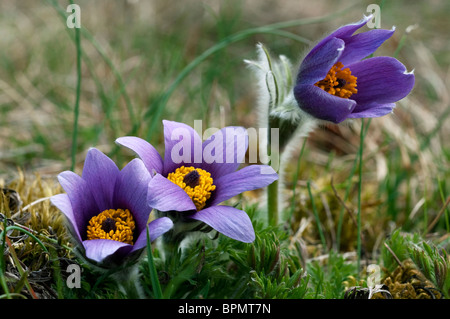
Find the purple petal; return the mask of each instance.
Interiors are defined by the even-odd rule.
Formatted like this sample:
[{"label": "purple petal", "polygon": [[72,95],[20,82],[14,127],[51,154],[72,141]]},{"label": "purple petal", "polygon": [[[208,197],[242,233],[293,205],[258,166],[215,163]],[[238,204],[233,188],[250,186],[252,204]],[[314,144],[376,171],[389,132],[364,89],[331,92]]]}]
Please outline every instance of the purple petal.
[{"label": "purple petal", "polygon": [[227,206],[212,206],[189,216],[191,218],[204,222],[219,232],[233,239],[248,243],[253,242],[255,238],[254,230],[250,219],[246,212]]},{"label": "purple petal", "polygon": [[111,209],[113,202],[113,192],[115,183],[119,170],[115,163],[107,156],[95,148],[91,148],[87,154],[82,174],[82,178],[87,182],[98,206],[100,212],[107,209]]},{"label": "purple petal", "polygon": [[244,160],[248,145],[248,134],[246,129],[242,127],[225,127],[210,136],[202,145],[203,151],[203,161],[201,168],[211,173],[211,175],[214,180],[224,175],[234,172]]},{"label": "purple petal", "polygon": [[106,258],[110,256],[118,253],[120,248],[120,254],[122,257],[129,253],[132,250],[133,246],[125,243],[113,240],[103,239],[96,239],[92,240],[86,240],[82,243],[85,249],[85,253],[86,257],[97,262],[101,262]]},{"label": "purple petal", "polygon": [[216,189],[213,193],[210,204],[207,204],[213,206],[244,192],[261,188],[266,186],[278,179],[278,175],[276,173],[270,166],[264,165],[250,165],[230,174],[222,176],[222,177],[214,181]]},{"label": "purple petal", "polygon": [[140,159],[134,159],[126,165],[120,172],[117,178],[114,192],[115,196],[114,201],[114,208],[129,209],[134,217],[137,227],[138,232],[144,231],[143,230],[148,221],[149,216],[152,209],[147,202],[148,183],[149,183],[151,179],[150,174],[144,164]]},{"label": "purple petal", "polygon": [[194,129],[186,124],[165,120],[163,121],[164,129],[165,148],[164,163],[164,170],[163,175],[166,176],[171,172],[175,171],[175,169],[183,165],[188,166],[193,166],[198,167],[202,162],[202,141],[200,137]]},{"label": "purple petal", "polygon": [[50,198],[51,203],[55,206],[64,214],[67,219],[69,223],[69,227],[70,231],[77,240],[81,243],[82,241],[81,235],[77,225],[78,225],[77,219],[74,214],[72,207],[72,205],[67,194],[57,194],[59,195],[55,195]]},{"label": "purple petal", "polygon": [[364,16],[361,20],[357,22],[352,24],[348,24],[340,27],[327,36],[318,43],[312,51],[316,48],[319,47],[328,41],[332,38],[338,38],[343,40],[346,41],[351,38],[354,33],[359,29],[365,25],[372,17],[370,14],[368,17]]},{"label": "purple petal", "polygon": [[357,103],[351,99],[341,98],[328,93],[315,85],[297,85],[294,89],[294,94],[300,108],[311,115],[319,119],[337,123],[341,122],[347,118],[349,114],[351,114]]},{"label": "purple petal", "polygon": [[149,230],[150,241],[153,242],[154,240],[162,235],[168,231],[173,227],[173,223],[171,219],[167,217],[161,217],[150,222],[148,226]]},{"label": "purple petal", "polygon": [[84,236],[86,227],[88,222],[91,217],[96,215],[101,212],[98,207],[92,195],[91,190],[86,181],[76,174],[70,171],[66,171],[58,174],[58,180],[65,191],[70,201],[73,213],[73,217],[71,219],[81,235]]},{"label": "purple petal", "polygon": [[153,170],[154,170],[158,173],[162,174],[163,170],[163,161],[160,155],[156,149],[152,145],[146,141],[140,138],[132,136],[127,136],[116,139],[116,143],[123,146],[128,148],[136,153],[139,158],[143,161],[148,171],[152,174]]},{"label": "purple petal", "polygon": [[314,49],[306,56],[301,65],[299,71],[297,78],[297,85],[313,84],[325,78],[331,68],[339,59],[345,47],[344,41],[337,38],[331,38],[326,42],[321,45],[321,46]]},{"label": "purple petal", "polygon": [[317,51],[322,50],[324,45],[334,38],[340,39],[345,42],[346,42],[352,37],[353,33],[366,24],[371,18],[371,16],[368,16],[355,23],[351,24],[345,25],[337,29],[330,34],[324,38],[316,45],[312,49],[304,59],[308,59],[312,56],[317,54]]},{"label": "purple petal", "polygon": [[391,37],[395,30],[376,29],[361,33],[357,34],[353,36],[345,42],[345,48],[342,54],[339,59],[339,62],[343,63],[344,66],[359,61],[375,52],[378,47],[389,38]]},{"label": "purple petal", "polygon": [[392,57],[374,57],[349,65],[352,75],[357,76],[357,88],[358,92],[350,97],[361,105],[375,103],[382,104],[393,103],[405,97],[413,89],[415,78],[412,73],[408,73],[405,66],[396,59]]},{"label": "purple petal", "polygon": [[[103,261],[104,259],[113,255],[118,259],[126,257],[130,253],[137,251],[147,246],[146,231],[142,231],[133,246],[128,244],[113,240],[101,239],[87,240],[82,243],[85,249],[86,257],[97,262]],[[148,225],[150,237],[150,241],[154,241],[158,237],[172,228],[173,224],[169,217],[163,217],[153,221]]]},{"label": "purple petal", "polygon": [[183,189],[166,178],[159,174],[156,174],[151,180],[148,185],[148,205],[160,211],[185,211],[196,210],[195,205],[191,199]]},{"label": "purple petal", "polygon": [[371,118],[380,117],[388,114],[393,112],[395,105],[394,103],[382,104],[373,103],[371,104],[362,106],[358,105],[357,106],[354,110],[348,117],[351,118]]},{"label": "purple petal", "polygon": [[[150,240],[152,242],[159,237],[168,231],[173,227],[173,223],[171,219],[167,217],[162,217],[152,221],[148,225]],[[139,234],[139,236],[135,242],[132,251],[140,249],[147,245],[147,240],[146,229]]]}]

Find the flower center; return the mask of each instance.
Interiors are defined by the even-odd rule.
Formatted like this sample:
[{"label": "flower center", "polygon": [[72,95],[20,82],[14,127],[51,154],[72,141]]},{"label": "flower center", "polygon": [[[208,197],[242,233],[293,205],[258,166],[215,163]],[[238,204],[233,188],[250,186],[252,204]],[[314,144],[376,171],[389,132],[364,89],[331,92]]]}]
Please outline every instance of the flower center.
[{"label": "flower center", "polygon": [[192,170],[192,171],[185,175],[183,179],[183,182],[188,186],[192,188],[194,188],[199,185],[200,175],[197,170]]},{"label": "flower center", "polygon": [[173,172],[168,174],[167,178],[174,183],[182,188],[189,196],[192,200],[198,210],[201,210],[205,205],[207,200],[210,198],[212,191],[214,191],[216,187],[213,183],[213,180],[210,173],[202,169],[190,167],[181,166]]},{"label": "flower center", "polygon": [[87,240],[98,239],[108,239],[126,243],[132,245],[133,245],[133,234],[135,227],[135,222],[128,208],[124,210],[120,209],[115,210],[111,208],[110,210],[106,210],[95,216],[90,219],[87,228]]},{"label": "flower center", "polygon": [[323,80],[318,81],[315,85],[330,94],[343,98],[348,98],[357,92],[356,85],[357,87],[357,77],[351,75],[350,69],[348,68],[342,70],[343,64],[340,62],[336,62]]}]

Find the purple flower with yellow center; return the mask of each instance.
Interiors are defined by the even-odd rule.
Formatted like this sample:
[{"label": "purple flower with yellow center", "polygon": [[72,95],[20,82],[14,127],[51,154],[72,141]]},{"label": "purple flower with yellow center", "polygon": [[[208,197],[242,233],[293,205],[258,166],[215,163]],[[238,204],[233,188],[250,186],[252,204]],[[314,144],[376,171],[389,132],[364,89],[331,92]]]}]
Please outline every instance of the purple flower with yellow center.
[{"label": "purple flower with yellow center", "polygon": [[[181,212],[176,216],[181,216],[181,224],[185,225],[192,221],[198,221],[231,238],[244,242],[252,242],[255,238],[254,230],[250,219],[246,212],[233,207],[219,204],[231,198],[244,192],[261,188],[270,184],[279,177],[269,165],[250,165],[238,170],[239,165],[243,162],[248,145],[248,136],[246,130],[240,127],[226,127],[213,134],[203,142],[201,138],[194,129],[185,124],[169,121],[163,121],[164,126],[165,154],[163,159],[152,145],[140,138],[131,136],[118,138],[115,142],[134,151],[142,160],[149,171],[155,173],[149,184],[148,201],[152,207],[161,212],[167,212],[168,217],[175,212]],[[176,227],[178,219],[174,219]]]},{"label": "purple flower with yellow center", "polygon": [[294,90],[295,97],[300,108],[316,118],[337,123],[341,122],[348,118],[356,118],[379,117],[392,112],[396,102],[407,96],[414,86],[415,78],[412,72],[407,72],[406,67],[395,58],[383,56],[364,59],[375,52],[382,43],[392,36],[395,29],[390,30],[376,29],[354,34],[372,18],[369,16],[354,24],[342,26],[320,41],[306,56],[300,66]]},{"label": "purple flower with yellow center", "polygon": [[148,205],[147,198],[148,184],[152,178],[141,160],[135,159],[130,162],[120,171],[116,165],[110,158],[95,148],[91,148],[87,153],[81,177],[70,170],[58,174],[58,180],[66,193],[52,196],[51,201],[67,218],[69,225],[69,229],[75,240],[84,251],[85,256],[89,259],[109,268],[137,256],[147,246],[147,228],[151,242],[172,228],[173,224],[171,220],[165,217],[156,219],[149,223],[149,218],[152,208]]}]

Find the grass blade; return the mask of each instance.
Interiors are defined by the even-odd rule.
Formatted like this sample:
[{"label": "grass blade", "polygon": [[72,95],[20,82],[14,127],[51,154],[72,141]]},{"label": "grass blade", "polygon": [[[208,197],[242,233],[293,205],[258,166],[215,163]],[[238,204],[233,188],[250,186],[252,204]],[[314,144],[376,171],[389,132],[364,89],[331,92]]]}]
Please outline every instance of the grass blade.
[{"label": "grass blade", "polygon": [[18,258],[14,248],[8,237],[6,235],[5,239],[9,247],[10,254],[20,275],[20,277],[19,281],[14,289],[20,291],[24,284],[26,286],[33,299],[38,299],[38,298],[27,278],[28,274],[28,270],[24,270],[21,265],[19,258]]},{"label": "grass blade", "polygon": [[33,234],[29,231],[21,227],[13,225],[7,227],[7,231],[11,229],[17,230],[21,232],[25,233],[29,236],[33,238],[41,247],[46,253],[50,253],[49,252],[43,243]]},{"label": "grass blade", "polygon": [[151,242],[150,240],[148,228],[146,229],[147,233],[147,255],[149,271],[150,276],[152,284],[153,292],[156,299],[161,299],[164,297],[163,296],[160,284],[155,266],[151,247]]},{"label": "grass blade", "polygon": [[[73,171],[75,167],[76,161],[77,142],[78,132],[79,107],[81,91],[81,58],[82,52],[81,47],[80,32],[79,28],[75,27],[75,41],[77,57],[76,61],[77,67],[77,75],[76,94],[76,98],[74,108],[74,113],[73,132],[72,139],[71,162],[71,170]],[[73,4],[73,0],[71,0],[70,3]]]},{"label": "grass blade", "polygon": [[358,196],[357,219],[357,267],[358,271],[360,270],[361,258],[361,204],[362,182],[362,178],[363,156],[363,149],[365,136],[367,133],[369,125],[370,125],[371,119],[368,120],[367,127],[364,117],[361,122],[360,143],[358,157],[359,157],[358,176]]}]

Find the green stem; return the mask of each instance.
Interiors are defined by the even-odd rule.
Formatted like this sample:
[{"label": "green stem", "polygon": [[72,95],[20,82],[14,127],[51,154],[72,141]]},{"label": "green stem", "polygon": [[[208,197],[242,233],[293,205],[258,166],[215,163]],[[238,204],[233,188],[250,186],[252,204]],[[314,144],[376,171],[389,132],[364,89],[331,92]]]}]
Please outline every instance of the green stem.
[{"label": "green stem", "polygon": [[[446,212],[444,216],[445,218],[446,230],[448,234],[450,232],[449,215],[450,209],[449,211],[448,205],[446,209],[447,213]],[[443,188],[444,188],[438,177],[438,182],[439,194],[440,192],[442,202],[446,203],[445,202],[445,192]]]},{"label": "green stem", "polygon": [[279,181],[277,180],[271,184],[267,187],[267,191],[268,199],[267,197],[268,209],[268,221],[269,225],[274,226],[278,225],[278,193]]},{"label": "green stem", "polygon": [[[278,226],[279,217],[278,204],[279,198],[278,193],[279,195],[279,181],[281,174],[279,174],[279,178],[267,187],[267,194],[268,226]],[[267,148],[266,146],[268,158],[270,158],[271,162],[276,158],[279,159],[278,148],[273,150],[272,149],[272,140],[270,114],[271,107],[270,104],[268,108],[267,121]],[[278,91],[277,93],[277,99],[278,97]]]},{"label": "green stem", "polygon": [[6,231],[8,231],[11,229],[13,229],[22,232],[26,234],[35,240],[41,247],[46,253],[49,253],[47,249],[43,243],[33,234],[29,231],[21,227],[13,225],[6,227]]},{"label": "green stem", "polygon": [[151,240],[150,242],[148,227],[147,230],[147,254],[149,271],[152,284],[153,291],[155,299],[162,299],[163,297],[162,291],[159,280],[154,261],[151,246]]},{"label": "green stem", "polygon": [[[77,77],[76,94],[76,98],[74,110],[74,115],[73,132],[72,139],[71,170],[73,171],[75,167],[76,161],[77,142],[78,132],[79,105],[80,98],[81,92],[81,56],[82,54],[80,36],[80,29],[75,27],[75,39],[77,58]],[[70,0],[71,4],[73,4],[73,0]]]},{"label": "green stem", "polygon": [[[365,119],[363,118],[361,123],[360,142],[359,151],[358,158],[359,156],[358,179],[358,200],[357,223],[357,268],[359,273],[361,262],[361,230],[362,232],[361,225],[361,210],[362,178],[363,156],[363,152],[364,138],[367,131],[365,125]],[[370,123],[370,118],[367,124],[367,128]]]}]

